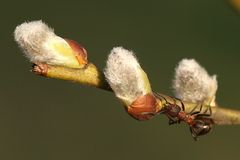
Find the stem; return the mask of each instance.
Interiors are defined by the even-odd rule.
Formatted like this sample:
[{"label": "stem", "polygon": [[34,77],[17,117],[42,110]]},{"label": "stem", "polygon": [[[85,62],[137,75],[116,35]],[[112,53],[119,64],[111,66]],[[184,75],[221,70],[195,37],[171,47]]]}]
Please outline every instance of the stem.
[{"label": "stem", "polygon": [[[43,76],[50,78],[59,79],[64,80],[71,81],[85,85],[87,85],[102,89],[109,91],[112,91],[110,87],[105,79],[104,74],[99,70],[97,68],[94,64],[90,63],[83,68],[81,69],[65,68],[67,67],[58,66],[43,64],[35,64],[32,71],[37,74]],[[211,107],[212,113],[211,117],[214,121],[215,124],[223,125],[228,124],[240,124],[240,111],[228,109],[220,107],[205,105],[203,103],[201,113],[207,112],[205,113],[209,113],[209,107]],[[197,109],[195,110],[200,109],[201,104],[191,103],[182,101],[176,98],[162,94],[160,95],[164,98],[157,98],[157,102],[158,104],[159,110],[166,106],[166,101],[170,103],[175,103],[180,106],[183,104],[185,108],[185,112],[187,113],[191,112],[194,108]]]},{"label": "stem", "polygon": [[91,86],[102,89],[110,91],[111,89],[107,82],[106,81],[102,72],[98,70],[96,66],[94,64],[90,63],[85,66],[85,67],[80,69],[70,68],[59,66],[50,65],[44,64],[34,64],[33,67],[32,71],[36,74],[50,78],[59,79],[69,81],[71,81],[85,85]]},{"label": "stem", "polygon": [[215,111],[216,109],[214,116],[213,114],[213,118],[216,124],[223,125],[227,124],[230,125],[236,124],[234,125],[240,124],[240,111],[236,110],[229,109],[216,107]]}]

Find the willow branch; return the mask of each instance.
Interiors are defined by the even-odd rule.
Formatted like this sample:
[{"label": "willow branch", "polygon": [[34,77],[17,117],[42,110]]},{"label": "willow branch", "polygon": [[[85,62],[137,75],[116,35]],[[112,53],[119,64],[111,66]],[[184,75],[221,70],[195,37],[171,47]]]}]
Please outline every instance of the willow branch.
[{"label": "willow branch", "polygon": [[[108,91],[112,91],[109,86],[105,79],[104,75],[94,64],[90,63],[81,69],[76,69],[59,66],[50,65],[42,64],[34,64],[32,70],[35,74],[40,75],[45,77],[75,82],[84,85],[92,86],[101,89]],[[240,124],[240,111],[225,108],[221,107],[214,107],[212,106],[199,104],[182,101],[178,99],[162,94],[162,95],[167,101],[171,103],[175,103],[181,106],[183,102],[183,104],[185,108],[186,113],[188,113],[192,111],[196,106],[200,107],[202,105],[202,114],[206,111],[208,111],[209,107],[211,107],[212,113],[211,117],[213,118],[215,124],[223,125],[224,124]],[[157,101],[160,111],[166,104],[166,100],[158,98]]]},{"label": "willow branch", "polygon": [[33,72],[38,75],[45,76],[43,77],[58,79],[75,82],[78,83],[85,85],[91,86],[102,89],[110,91],[111,89],[106,81],[102,72],[98,70],[98,69],[94,64],[90,63],[83,68],[79,68],[79,69],[65,67],[61,66],[57,66],[45,64],[34,64],[33,67],[32,72]]}]

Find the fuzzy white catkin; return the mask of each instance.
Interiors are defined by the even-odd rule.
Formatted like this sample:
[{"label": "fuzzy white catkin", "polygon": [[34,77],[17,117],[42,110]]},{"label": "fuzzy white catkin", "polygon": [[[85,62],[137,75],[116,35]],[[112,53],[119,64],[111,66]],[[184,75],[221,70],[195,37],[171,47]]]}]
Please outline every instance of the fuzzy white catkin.
[{"label": "fuzzy white catkin", "polygon": [[175,77],[173,83],[173,87],[175,91],[176,97],[177,97],[185,101],[194,102],[194,103],[198,102],[202,102],[201,103],[205,102],[209,103],[215,100],[215,95],[218,87],[216,77],[216,75],[210,76],[209,75],[205,69],[201,66],[193,59],[184,59],[179,62],[179,63],[175,70]]},{"label": "fuzzy white catkin", "polygon": [[149,92],[150,85],[145,73],[142,69],[137,60],[133,52],[132,52],[121,47],[116,47],[111,50],[111,51],[108,57],[106,67],[104,72],[106,79],[118,98],[122,99],[125,103],[129,104],[133,102],[136,98]]},{"label": "fuzzy white catkin", "polygon": [[40,62],[41,62],[54,65],[67,65],[72,66],[76,65],[74,64],[75,62],[77,66],[77,61],[75,60],[70,56],[68,57],[61,53],[56,49],[56,46],[62,46],[66,48],[65,51],[71,50],[71,48],[66,41],[62,38],[56,35],[55,35],[54,31],[43,22],[40,20],[37,21],[25,22],[16,27],[16,28],[14,32],[14,36],[15,40],[23,51],[28,59],[33,63]]}]

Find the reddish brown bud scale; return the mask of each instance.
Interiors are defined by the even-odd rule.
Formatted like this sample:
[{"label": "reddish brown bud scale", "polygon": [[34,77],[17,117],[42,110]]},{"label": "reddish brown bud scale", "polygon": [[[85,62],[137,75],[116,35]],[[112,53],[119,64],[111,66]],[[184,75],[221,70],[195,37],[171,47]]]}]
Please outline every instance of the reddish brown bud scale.
[{"label": "reddish brown bud scale", "polygon": [[32,70],[31,71],[38,75],[45,76],[47,76],[48,69],[48,65],[43,63],[35,63],[34,65],[33,63]]},{"label": "reddish brown bud scale", "polygon": [[66,39],[65,39],[72,49],[73,50],[76,57],[79,63],[84,65],[88,63],[87,56],[87,52],[84,47],[83,47],[75,41],[74,40]]},{"label": "reddish brown bud scale", "polygon": [[155,97],[151,94],[146,94],[146,95],[138,97],[131,105],[127,107],[127,112],[134,118],[138,120],[143,121],[148,120],[158,113],[159,109],[158,110],[158,105]]}]

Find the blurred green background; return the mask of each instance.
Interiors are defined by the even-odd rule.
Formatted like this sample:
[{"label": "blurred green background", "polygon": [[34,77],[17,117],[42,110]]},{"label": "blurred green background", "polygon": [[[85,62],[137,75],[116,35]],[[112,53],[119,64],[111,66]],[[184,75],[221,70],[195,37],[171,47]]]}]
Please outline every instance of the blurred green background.
[{"label": "blurred green background", "polygon": [[229,7],[225,0],[186,0],[156,1],[122,0],[118,1],[94,0],[62,1],[58,0],[46,1],[28,1],[24,0],[18,1],[2,0],[1,5],[0,16],[1,20],[0,31],[1,60],[0,115],[0,160],[52,160],[81,159],[85,160],[100,159],[106,160],[111,159],[118,160],[129,159],[133,160],[184,159],[216,159],[220,160],[240,158],[240,126],[215,126],[212,132],[208,135],[200,138],[199,142],[194,142],[186,125],[168,126],[167,117],[159,116],[147,122],[138,122],[126,114],[123,108],[113,94],[105,91],[72,83],[36,76],[30,72],[31,65],[23,55],[13,39],[13,32],[16,26],[25,21],[37,20],[41,19],[53,27],[58,35],[76,40],[87,48],[89,55],[89,59],[101,68],[104,68],[106,57],[113,46],[122,46],[135,52],[142,66],[148,74],[153,88],[160,92],[172,95],[171,85],[175,67],[182,58],[194,58],[208,70],[210,74],[217,74],[219,85],[217,100],[220,105],[240,109],[240,75],[239,71],[240,47],[240,16]]}]

